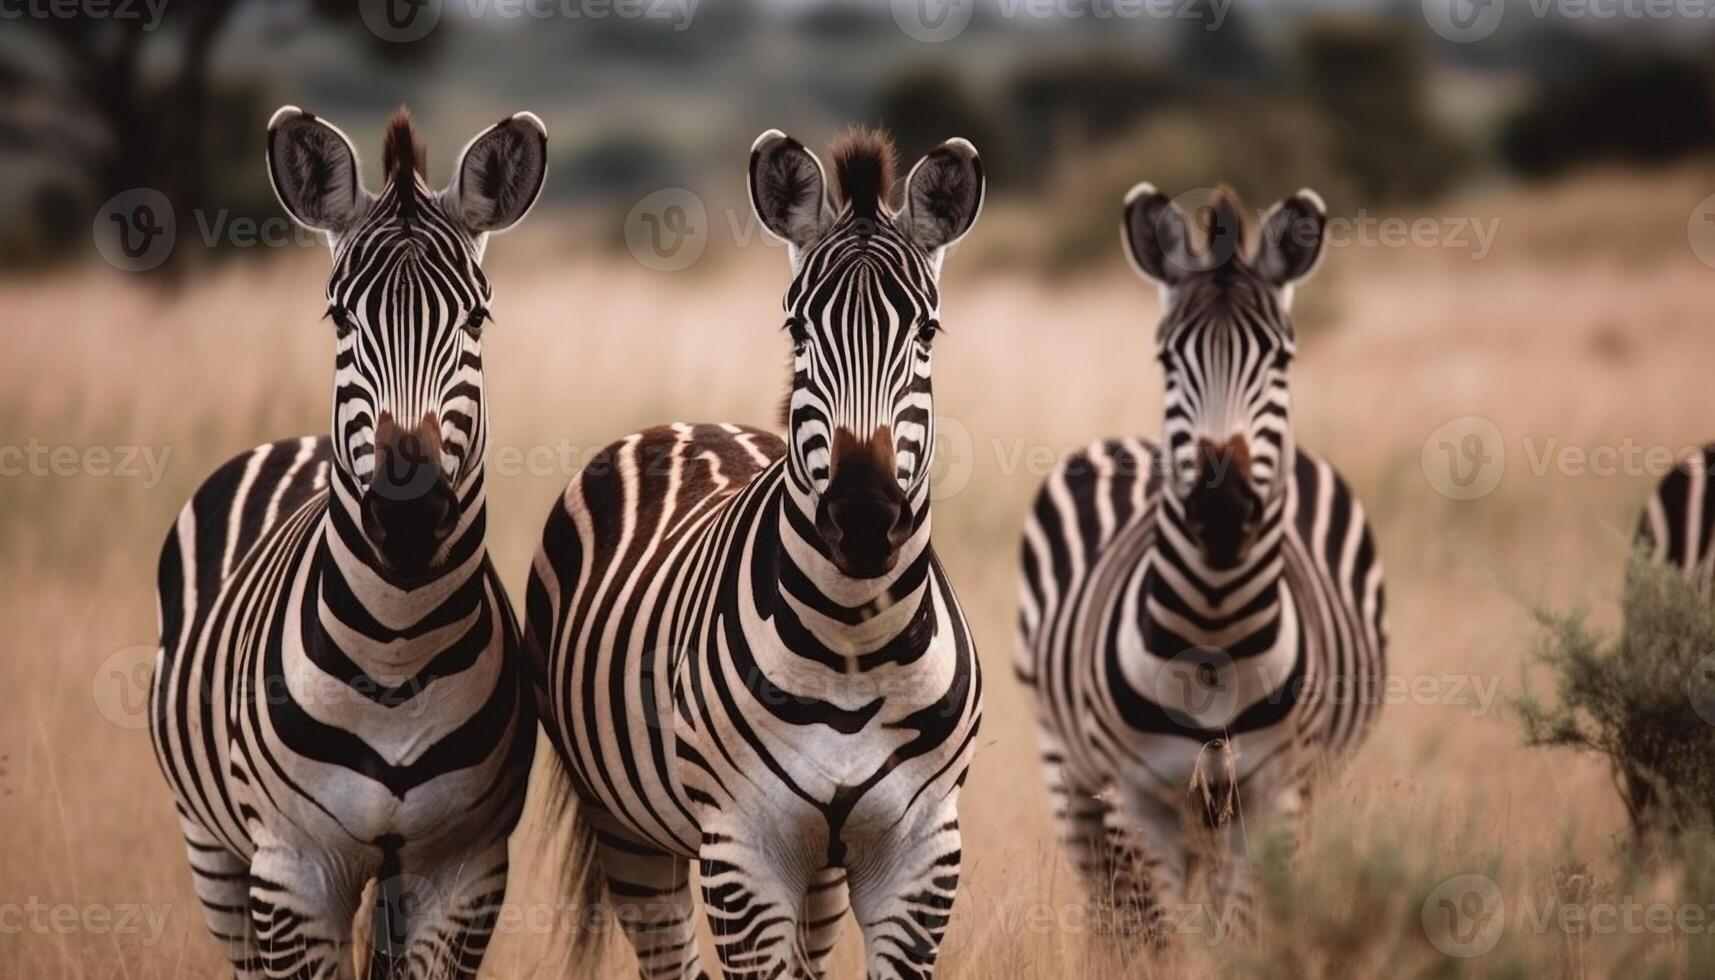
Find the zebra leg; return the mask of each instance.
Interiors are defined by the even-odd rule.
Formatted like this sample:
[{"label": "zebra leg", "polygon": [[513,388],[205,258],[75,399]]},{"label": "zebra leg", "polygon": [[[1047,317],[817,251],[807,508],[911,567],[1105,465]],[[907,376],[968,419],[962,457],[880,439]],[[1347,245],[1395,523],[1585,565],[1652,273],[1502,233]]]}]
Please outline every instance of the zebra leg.
[{"label": "zebra leg", "polygon": [[274,980],[355,980],[352,940],[353,919],[368,870],[335,859],[319,860],[281,848],[265,847],[257,852],[250,865],[250,913],[265,976]]},{"label": "zebra leg", "polygon": [[887,852],[870,854],[849,867],[851,904],[864,935],[868,977],[874,979],[918,980],[933,976],[942,939],[951,916],[961,868],[961,841],[956,814],[949,806],[940,819],[929,823],[929,832],[921,837],[877,842]]},{"label": "zebra leg", "polygon": [[1077,785],[1067,770],[1057,742],[1044,734],[1043,764],[1046,770],[1051,807],[1060,840],[1088,892],[1095,931],[1131,935],[1141,932],[1149,905],[1148,884],[1143,875],[1142,856],[1118,820],[1114,819],[1113,808],[1107,801]]},{"label": "zebra leg", "polygon": [[1186,832],[1183,813],[1180,807],[1140,792],[1128,793],[1124,810],[1116,809],[1107,816],[1106,829],[1113,849],[1129,849],[1128,860],[1137,868],[1147,900],[1144,910],[1146,928],[1153,944],[1162,945],[1182,918],[1180,914],[1187,899],[1187,886],[1192,864],[1192,842]]},{"label": "zebra leg", "polygon": [[[689,860],[615,830],[610,820],[597,820],[597,855],[606,883],[606,898],[635,951],[643,980],[660,980],[706,978],[699,961]],[[585,815],[594,820],[602,815],[586,808]]]},{"label": "zebra leg", "polygon": [[232,964],[234,975],[241,980],[257,980],[265,975],[249,913],[249,862],[228,850],[225,845],[194,821],[181,815],[181,822],[195,890],[202,905],[209,930]]},{"label": "zebra leg", "polygon": [[507,842],[504,838],[473,855],[450,855],[440,866],[417,873],[406,871],[378,881],[369,980],[473,980],[485,954],[505,896],[508,867]]},{"label": "zebra leg", "polygon": [[705,822],[704,839],[698,860],[705,910],[726,978],[749,978],[804,977],[814,971],[807,955],[798,947],[800,911],[804,905],[809,881],[805,876],[786,874],[780,866],[784,847],[754,844],[748,839],[715,831]]},{"label": "zebra leg", "polygon": [[825,976],[827,961],[837,942],[849,906],[846,870],[832,866],[813,875],[806,894],[800,927],[799,946],[808,958],[813,975],[819,978]]}]

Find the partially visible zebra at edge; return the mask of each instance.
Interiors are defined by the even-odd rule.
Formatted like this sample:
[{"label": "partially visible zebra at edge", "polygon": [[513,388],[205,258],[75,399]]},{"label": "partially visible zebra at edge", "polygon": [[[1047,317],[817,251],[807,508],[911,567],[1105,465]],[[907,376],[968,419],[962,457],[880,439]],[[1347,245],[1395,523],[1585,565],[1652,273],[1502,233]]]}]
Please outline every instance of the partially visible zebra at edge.
[{"label": "partially visible zebra at edge", "polygon": [[903,204],[892,205],[893,149],[882,135],[858,131],[837,142],[831,186],[817,157],[795,140],[770,130],[752,146],[750,194],[762,226],[787,243],[793,274],[784,305],[794,364],[786,408],[786,438],[743,426],[677,424],[642,431],[610,446],[574,478],[547,521],[526,596],[528,645],[543,662],[545,723],[575,793],[576,827],[595,859],[573,869],[573,894],[604,896],[625,928],[645,978],[701,976],[689,862],[698,861],[703,905],[727,977],[821,976],[849,907],[862,930],[871,978],[931,976],[952,909],[962,860],[957,805],[980,723],[981,679],[970,630],[930,544],[930,467],[935,423],[930,396],[930,348],[940,328],[938,278],[943,253],[975,222],[984,188],[980,158],[968,142],[953,139],[930,151],[903,180]]},{"label": "partially visible zebra at edge", "polygon": [[[1668,569],[1683,576],[1704,600],[1715,601],[1715,499],[1710,480],[1715,471],[1715,443],[1685,454],[1653,490],[1639,522],[1636,540],[1639,561],[1654,569]],[[1658,777],[1621,764],[1616,780],[1634,830],[1641,835],[1675,832],[1677,821],[1659,798]],[[1686,678],[1693,702],[1704,688],[1699,678]],[[1641,565],[1633,564],[1627,574],[1638,574]]]},{"label": "partially visible zebra at edge", "polygon": [[1028,518],[1022,546],[1016,674],[1035,694],[1040,748],[1058,832],[1086,886],[1100,929],[1166,943],[1200,879],[1217,929],[1244,936],[1254,927],[1248,848],[1271,824],[1292,828],[1323,764],[1344,758],[1370,727],[1385,670],[1383,575],[1361,506],[1331,466],[1294,443],[1287,376],[1297,343],[1289,311],[1292,292],[1320,259],[1326,220],[1321,200],[1307,190],[1276,205],[1263,219],[1259,246],[1247,252],[1245,219],[1236,197],[1219,190],[1201,212],[1210,222],[1199,249],[1185,215],[1166,195],[1143,183],[1125,201],[1121,234],[1129,259],[1162,293],[1156,352],[1165,374],[1163,447],[1135,438],[1101,440],[1062,463],[1047,479]]},{"label": "partially visible zebra at edge", "polygon": [[[353,926],[360,911],[373,915],[367,975],[371,977],[474,977],[486,949],[507,879],[507,841],[520,813],[535,740],[534,701],[513,613],[485,550],[485,415],[481,347],[491,290],[480,264],[488,236],[517,224],[538,197],[546,172],[546,131],[536,116],[521,112],[483,130],[466,146],[444,191],[427,185],[425,153],[403,108],[387,127],[382,191],[365,190],[355,149],[342,131],[290,105],[276,112],[267,129],[267,164],[276,195],[294,221],[326,236],[333,254],[326,313],[336,337],[332,435],[280,441],[243,453],[213,472],[184,507],[163,547],[158,569],[161,640],[150,703],[150,728],[158,760],[175,798],[195,885],[210,930],[241,979],[354,977]],[[374,908],[358,908],[370,882],[375,884]]]}]

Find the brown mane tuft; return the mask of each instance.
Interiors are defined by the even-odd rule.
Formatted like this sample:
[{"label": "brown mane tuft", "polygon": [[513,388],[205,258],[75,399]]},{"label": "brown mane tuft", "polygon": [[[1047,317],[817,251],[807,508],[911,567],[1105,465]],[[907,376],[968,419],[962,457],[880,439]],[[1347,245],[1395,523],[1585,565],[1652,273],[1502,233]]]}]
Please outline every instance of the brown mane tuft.
[{"label": "brown mane tuft", "polygon": [[386,180],[391,183],[409,183],[413,173],[419,176],[426,176],[426,151],[423,143],[414,128],[409,110],[401,104],[389,120],[384,138],[383,159]]},{"label": "brown mane tuft", "polygon": [[843,204],[849,203],[855,214],[863,219],[874,219],[881,208],[889,206],[895,177],[895,149],[891,137],[879,129],[855,127],[842,132],[835,140],[832,148],[838,201]]}]

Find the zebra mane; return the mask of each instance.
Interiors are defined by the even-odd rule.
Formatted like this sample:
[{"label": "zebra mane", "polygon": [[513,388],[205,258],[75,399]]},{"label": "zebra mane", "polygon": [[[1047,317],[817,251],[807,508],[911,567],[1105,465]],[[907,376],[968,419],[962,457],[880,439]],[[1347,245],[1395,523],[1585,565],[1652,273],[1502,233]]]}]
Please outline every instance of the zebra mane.
[{"label": "zebra mane", "polygon": [[409,109],[402,104],[395,111],[388,123],[384,137],[383,160],[386,183],[396,189],[393,196],[398,203],[398,218],[408,226],[414,221],[416,208],[415,176],[426,176],[426,147],[415,130]]},{"label": "zebra mane", "polygon": [[857,217],[872,220],[891,199],[896,166],[894,145],[890,136],[882,130],[864,127],[853,127],[837,136],[832,146],[837,204],[849,204]]}]

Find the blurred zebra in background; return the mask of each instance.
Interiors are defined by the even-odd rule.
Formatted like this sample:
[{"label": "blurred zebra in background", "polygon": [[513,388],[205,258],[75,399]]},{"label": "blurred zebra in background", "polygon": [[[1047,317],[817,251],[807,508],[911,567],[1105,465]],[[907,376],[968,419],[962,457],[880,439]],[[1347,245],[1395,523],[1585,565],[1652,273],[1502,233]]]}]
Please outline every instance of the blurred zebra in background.
[{"label": "blurred zebra in background", "polygon": [[1294,444],[1287,372],[1295,350],[1290,295],[1320,259],[1326,220],[1320,199],[1306,190],[1276,206],[1264,220],[1259,248],[1245,252],[1245,221],[1236,199],[1220,191],[1204,212],[1211,220],[1205,248],[1194,251],[1186,217],[1166,196],[1142,184],[1126,198],[1122,230],[1130,261],[1161,288],[1163,313],[1155,342],[1165,377],[1163,447],[1138,439],[1105,440],[1068,459],[1049,476],[1028,518],[1022,547],[1017,674],[1035,692],[1041,751],[1059,831],[1086,883],[1104,928],[1163,937],[1175,905],[1187,902],[1193,873],[1206,866],[1210,906],[1226,925],[1247,929],[1251,920],[1247,833],[1303,810],[1317,760],[1342,757],[1367,732],[1385,670],[1382,572],[1360,505],[1330,466]]},{"label": "blurred zebra in background", "polygon": [[1705,595],[1715,590],[1715,496],[1711,495],[1710,476],[1715,470],[1715,444],[1682,459],[1676,469],[1663,478],[1648,501],[1638,531],[1638,540],[1652,563],[1682,571]]},{"label": "blurred zebra in background", "polygon": [[468,144],[445,191],[427,187],[424,154],[403,108],[389,125],[384,154],[386,181],[378,196],[363,189],[356,151],[341,131],[310,114],[287,106],[268,125],[267,161],[275,193],[296,222],[327,235],[334,257],[327,293],[336,342],[332,435],[265,444],[224,464],[193,494],[168,537],[159,560],[160,649],[151,699],[151,729],[158,760],[176,798],[195,885],[210,927],[240,977],[351,977],[353,920],[367,882],[377,882],[370,976],[475,976],[505,891],[508,836],[519,816],[535,740],[534,704],[511,608],[485,550],[484,407],[481,341],[491,289],[479,265],[488,234],[510,228],[531,208],[545,177],[546,133],[539,119],[525,112],[489,127]]},{"label": "blurred zebra in background", "polygon": [[954,139],[929,152],[905,179],[902,206],[891,207],[893,146],[878,133],[852,133],[835,146],[833,199],[820,161],[798,142],[771,130],[752,147],[750,195],[763,226],[788,244],[794,276],[784,304],[794,357],[785,438],[739,426],[678,424],[646,430],[610,446],[575,477],[547,521],[527,592],[528,646],[544,660],[546,724],[575,790],[580,832],[597,857],[574,870],[573,891],[613,905],[647,978],[701,976],[688,861],[698,860],[706,914],[727,976],[821,975],[849,905],[862,928],[871,978],[929,976],[955,897],[961,858],[956,806],[980,721],[980,676],[971,634],[930,543],[931,345],[939,331],[937,282],[942,255],[975,221],[985,188],[978,155],[968,142]]}]

